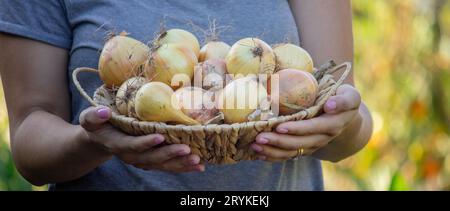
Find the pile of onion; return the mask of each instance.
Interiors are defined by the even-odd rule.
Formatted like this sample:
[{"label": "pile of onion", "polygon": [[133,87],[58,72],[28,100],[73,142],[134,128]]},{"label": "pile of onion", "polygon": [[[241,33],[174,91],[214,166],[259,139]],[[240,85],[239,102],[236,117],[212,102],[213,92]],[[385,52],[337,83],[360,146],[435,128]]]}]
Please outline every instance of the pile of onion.
[{"label": "pile of onion", "polygon": [[[150,47],[139,41],[129,37],[124,33],[113,37],[107,41],[101,53],[99,61],[99,73],[106,87],[116,90],[115,105],[119,114],[137,118],[142,121],[164,122],[170,124],[196,125],[200,124],[223,123],[230,124],[261,120],[266,120],[274,115],[272,104],[268,99],[276,99],[279,103],[279,115],[290,115],[314,105],[319,92],[318,82],[311,73],[314,69],[313,60],[307,51],[296,45],[287,43],[277,44],[273,48],[263,41],[257,38],[245,38],[238,41],[231,46],[217,39],[210,39],[201,49],[197,38],[190,32],[180,29],[170,29],[162,32],[154,41]],[[279,83],[272,84],[270,77]],[[269,80],[263,76],[268,76]]]}]

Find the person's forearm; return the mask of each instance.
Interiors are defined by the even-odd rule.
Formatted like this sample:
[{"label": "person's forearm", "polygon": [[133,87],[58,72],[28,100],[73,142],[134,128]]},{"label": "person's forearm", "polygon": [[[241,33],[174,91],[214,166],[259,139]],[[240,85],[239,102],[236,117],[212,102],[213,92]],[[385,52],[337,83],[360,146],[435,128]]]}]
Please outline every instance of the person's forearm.
[{"label": "person's forearm", "polygon": [[319,159],[328,161],[337,162],[346,158],[354,154],[362,149],[368,142],[371,136],[372,132],[372,119],[369,111],[365,105],[361,104],[359,111],[357,115],[354,119],[340,135],[335,138],[325,147],[319,150],[312,155]]},{"label": "person's forearm", "polygon": [[40,110],[33,112],[27,116],[14,133],[12,144],[12,151],[18,169],[25,178],[36,185],[43,185],[48,183],[69,181],[80,177],[86,174],[105,161],[110,158],[109,154],[90,143],[84,130],[79,125],[71,125],[59,117]]}]

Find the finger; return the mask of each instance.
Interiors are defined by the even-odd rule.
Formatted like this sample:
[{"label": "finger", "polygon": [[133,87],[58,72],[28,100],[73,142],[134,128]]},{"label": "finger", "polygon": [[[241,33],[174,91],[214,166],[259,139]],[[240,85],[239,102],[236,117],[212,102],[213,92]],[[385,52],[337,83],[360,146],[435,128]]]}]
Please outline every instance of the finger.
[{"label": "finger", "polygon": [[324,142],[331,140],[330,136],[323,134],[317,134],[306,136],[295,136],[282,134],[272,133],[263,133],[259,134],[256,138],[256,143],[263,145],[270,145],[281,149],[288,150],[297,150],[301,148],[314,148],[321,147]]},{"label": "finger", "polygon": [[146,151],[164,142],[164,136],[158,134],[154,134],[143,136],[129,136],[117,131],[118,132],[111,132],[110,137],[104,137],[107,141],[103,144],[109,149],[107,150],[115,154],[124,153],[138,153]]},{"label": "finger", "polygon": [[306,120],[292,121],[283,123],[277,126],[276,132],[282,134],[288,134],[292,135],[301,136],[315,134],[324,134],[332,136],[336,136],[346,127],[350,120],[354,118],[358,111],[356,110],[349,111],[337,114],[323,114],[320,116],[310,119]]},{"label": "finger", "polygon": [[262,144],[261,148],[263,148],[263,151],[259,152],[257,156],[259,160],[262,160],[272,162],[276,162],[289,160],[297,157],[308,156],[312,154],[319,149],[315,148],[304,148],[303,150],[303,154],[302,154],[297,150],[291,150],[287,151],[285,150],[281,150],[275,147],[271,146],[263,146]]},{"label": "finger", "polygon": [[[178,157],[170,160],[162,164],[151,164],[147,163],[141,164],[133,164],[135,167],[146,170],[157,170],[173,172],[180,173],[185,172],[200,171],[204,171],[206,167],[202,164],[200,164],[200,158],[196,155],[187,155],[189,156]],[[195,163],[197,164],[192,164]]]},{"label": "finger", "polygon": [[110,119],[111,115],[111,111],[109,108],[105,107],[101,106],[103,107],[90,107],[82,111],[79,118],[80,125],[86,130],[92,132],[97,130],[104,126],[106,122]]},{"label": "finger", "polygon": [[187,155],[189,156],[178,157],[170,160],[166,162],[162,165],[162,170],[179,172],[196,171],[203,171],[204,169],[204,165],[200,164],[200,157],[197,155]]},{"label": "finger", "polygon": [[338,126],[332,121],[331,117],[326,117],[320,116],[312,119],[295,121],[286,122],[281,124],[277,126],[276,131],[278,133],[282,134],[299,135],[297,136],[303,135],[318,134],[326,132],[331,130]]},{"label": "finger", "polygon": [[272,158],[286,160],[296,156],[298,152],[296,151],[298,150],[285,150],[272,146],[266,145],[252,144],[251,146],[253,150],[255,150],[258,154],[266,157],[267,158]]},{"label": "finger", "polygon": [[139,154],[140,155],[136,158],[136,162],[143,164],[146,164],[151,163],[157,165],[162,165],[163,163],[168,161],[174,158],[189,155],[191,151],[189,147],[190,146],[188,146],[184,144],[171,144],[173,145],[169,145],[158,148],[155,149],[147,152],[143,152]]},{"label": "finger", "polygon": [[325,102],[324,109],[325,113],[332,114],[334,114],[352,110],[356,109],[360,106],[361,102],[361,98],[359,93],[356,89],[351,86],[347,84],[340,86],[337,90],[336,95],[329,98],[326,103]]}]

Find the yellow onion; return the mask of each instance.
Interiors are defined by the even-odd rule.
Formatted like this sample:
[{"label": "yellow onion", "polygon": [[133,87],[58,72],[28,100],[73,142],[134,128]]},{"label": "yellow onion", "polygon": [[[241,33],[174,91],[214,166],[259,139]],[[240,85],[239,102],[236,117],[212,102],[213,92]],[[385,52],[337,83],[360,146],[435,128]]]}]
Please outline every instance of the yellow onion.
[{"label": "yellow onion", "polygon": [[209,42],[200,49],[199,60],[199,62],[201,62],[212,59],[225,59],[231,47],[226,43],[221,41],[212,41],[210,42]]},{"label": "yellow onion", "polygon": [[273,51],[269,45],[263,41],[259,39],[255,38],[247,38],[240,40],[232,46],[226,58],[227,69],[229,73],[234,75],[239,74],[245,75],[252,74],[272,74],[275,69],[275,55]]},{"label": "yellow onion", "polygon": [[149,47],[139,41],[122,34],[114,37],[107,41],[100,55],[98,67],[100,77],[107,87],[119,86],[126,80],[131,77],[139,75],[149,55]]},{"label": "yellow onion", "polygon": [[149,82],[144,85],[140,88],[136,94],[135,99],[135,106],[136,114],[139,119],[143,121],[149,121],[171,123],[189,125],[194,125],[199,124],[197,121],[189,117],[183,113],[180,109],[176,109],[172,104],[172,97],[174,93],[170,87],[164,83],[158,82]]},{"label": "yellow onion", "polygon": [[165,31],[160,34],[156,41],[156,45],[171,44],[178,44],[183,45],[192,50],[195,54],[197,58],[199,57],[200,45],[198,39],[191,33],[185,30],[179,29],[171,29],[166,31]]},{"label": "yellow onion", "polygon": [[180,85],[171,83],[175,76],[181,74],[187,77],[186,82],[190,83],[193,77],[194,69],[198,62],[196,57],[194,53],[188,48],[182,45],[174,44],[165,44],[160,46],[153,52],[152,52],[149,60],[146,65],[145,70],[145,76],[151,81],[157,81],[165,83],[175,89],[180,87]]},{"label": "yellow onion", "polygon": [[136,117],[135,113],[134,100],[136,93],[140,87],[146,83],[146,79],[142,77],[132,77],[124,82],[119,88],[117,91],[115,101],[116,107],[119,113],[123,115],[127,115],[131,117]]},{"label": "yellow onion", "polygon": [[276,56],[277,66],[277,71],[284,69],[294,69],[306,71],[312,73],[314,68],[313,60],[307,51],[300,47],[293,44],[285,43],[287,44],[279,44],[274,47],[273,50]]},{"label": "yellow onion", "polygon": [[213,93],[207,91],[197,87],[185,87],[177,90],[173,96],[172,103],[179,103],[179,107],[183,113],[202,124],[206,123],[213,118],[217,116],[219,112],[214,103]]},{"label": "yellow onion", "polygon": [[[279,113],[282,115],[288,115],[296,113],[303,109],[313,106],[318,95],[319,91],[318,83],[314,76],[308,72],[294,69],[285,69],[276,73],[279,77],[279,82],[278,86],[279,92]],[[273,93],[271,97],[277,97]]]},{"label": "yellow onion", "polygon": [[251,77],[243,77],[235,80],[228,84],[220,93],[217,99],[218,103],[218,108],[224,115],[225,124],[226,123],[230,124],[235,123],[240,123],[244,122],[249,121],[248,117],[257,109],[259,108],[260,103],[267,101],[267,92],[263,85],[257,82],[255,78]]},{"label": "yellow onion", "polygon": [[200,63],[195,67],[194,74],[194,86],[202,88],[206,90],[215,90],[222,89],[225,85],[226,75],[227,73],[225,60],[221,59],[211,59],[204,62]]}]

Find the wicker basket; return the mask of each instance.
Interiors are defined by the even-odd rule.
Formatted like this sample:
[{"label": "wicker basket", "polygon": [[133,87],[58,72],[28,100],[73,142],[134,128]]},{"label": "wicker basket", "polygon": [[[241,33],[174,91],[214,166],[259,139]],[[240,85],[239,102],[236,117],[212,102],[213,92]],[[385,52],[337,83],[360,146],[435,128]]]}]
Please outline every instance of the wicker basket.
[{"label": "wicker basket", "polygon": [[[256,154],[250,147],[255,138],[259,133],[271,131],[279,124],[285,122],[305,119],[309,119],[320,114],[324,104],[329,97],[335,94],[337,89],[343,82],[350,72],[351,68],[351,63],[347,62],[337,66],[332,60],[314,72],[314,76],[319,81],[319,94],[316,100],[315,105],[292,115],[286,116],[281,116],[264,121],[259,121],[231,124],[217,124],[190,126],[182,125],[170,125],[158,122],[148,122],[121,115],[117,112],[114,101],[115,93],[107,88],[103,85],[96,90],[92,99],[84,90],[77,79],[77,75],[81,72],[91,72],[98,73],[97,70],[89,68],[77,68],[73,73],[72,77],[75,85],[83,97],[90,102],[91,105],[96,106],[101,105],[110,107],[113,111],[110,121],[114,126],[131,135],[142,135],[156,133],[162,134],[165,138],[165,144],[184,144],[189,145],[193,154],[197,154],[205,162],[212,164],[232,164],[244,160],[252,160],[256,159]],[[335,81],[331,74],[345,67],[345,70],[340,79]]]}]

